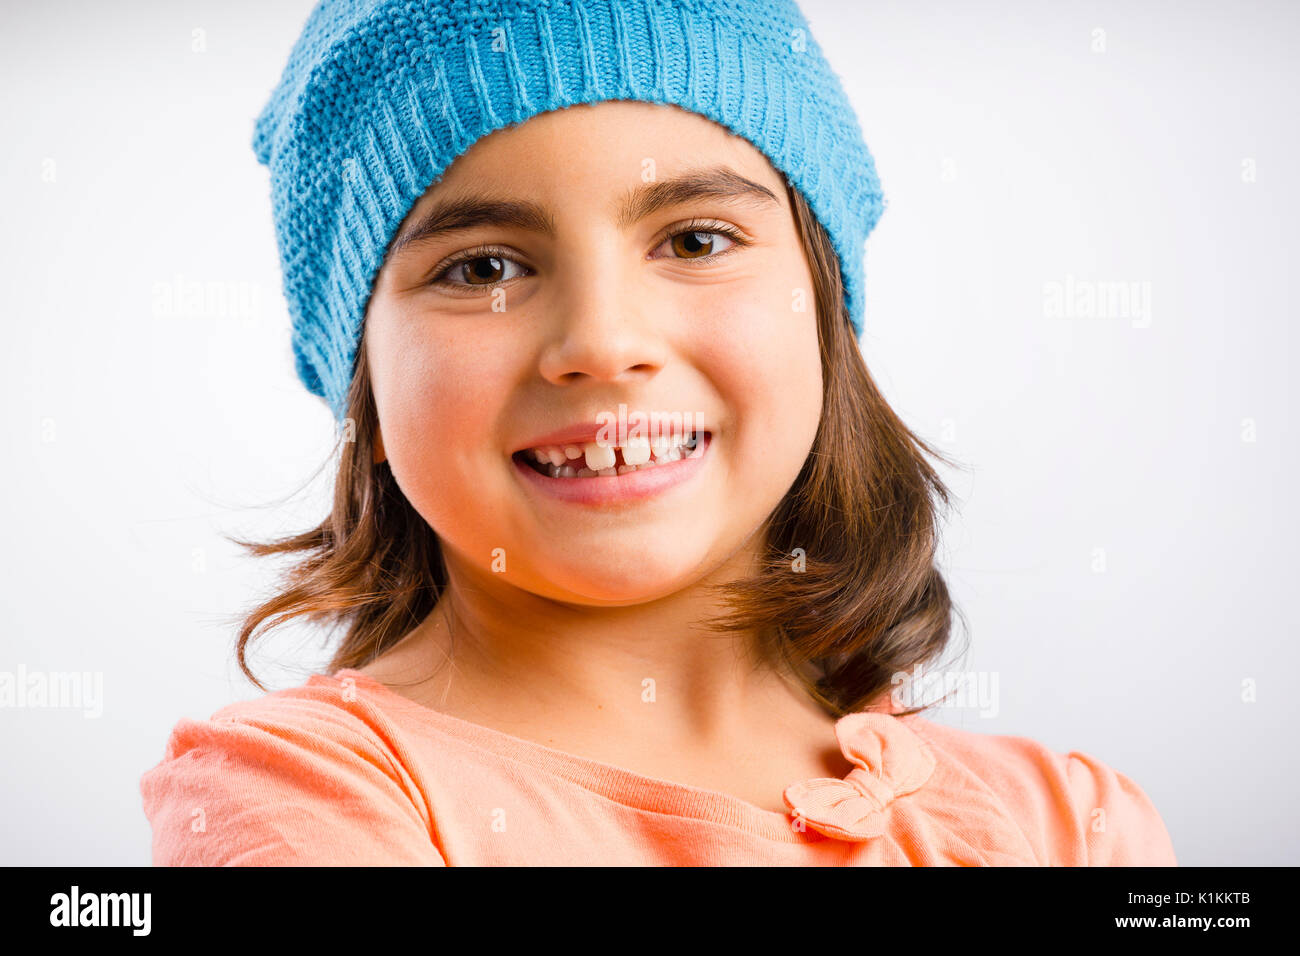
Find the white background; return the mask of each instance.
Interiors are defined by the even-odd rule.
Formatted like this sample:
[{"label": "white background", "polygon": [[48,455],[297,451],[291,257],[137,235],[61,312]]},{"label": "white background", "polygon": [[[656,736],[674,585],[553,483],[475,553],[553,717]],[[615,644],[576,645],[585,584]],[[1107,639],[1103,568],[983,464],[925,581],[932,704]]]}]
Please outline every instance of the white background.
[{"label": "white background", "polygon": [[[964,668],[998,676],[998,714],[939,708],[932,718],[981,732],[1021,735],[1094,755],[1139,782],[1164,817],[1182,865],[1299,863],[1295,592],[1296,348],[1298,8],[1288,3],[893,3],[808,0],[803,9],[856,106],[890,205],[867,245],[866,361],[904,421],[967,465],[944,473],[961,500],[946,529],[942,566],[972,629]],[[0,709],[0,864],[148,864],[151,840],[137,785],[180,716],[203,717],[234,698],[258,696],[233,665],[234,621],[273,584],[275,567],[243,557],[222,533],[264,537],[314,525],[326,510],[331,468],[298,492],[324,462],[334,436],[328,412],[294,379],[265,172],[251,154],[252,126],[312,5],[308,1],[5,4],[0,32],[0,266],[3,270],[3,536],[0,540],[0,669],[102,672],[104,716],[54,709]],[[1133,282],[1150,291],[1149,323],[1120,316],[1047,316],[1044,288],[1069,276],[1080,282]],[[325,658],[321,636],[301,628],[267,642],[258,669],[274,687],[296,685]],[[169,310],[158,289],[191,280],[245,293],[246,312]]]}]

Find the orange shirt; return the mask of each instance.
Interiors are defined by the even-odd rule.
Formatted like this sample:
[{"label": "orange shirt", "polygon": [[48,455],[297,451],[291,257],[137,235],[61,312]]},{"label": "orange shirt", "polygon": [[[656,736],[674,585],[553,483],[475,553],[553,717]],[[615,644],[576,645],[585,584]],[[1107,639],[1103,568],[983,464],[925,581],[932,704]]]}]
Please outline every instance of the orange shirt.
[{"label": "orange shirt", "polygon": [[169,865],[1177,865],[1169,835],[1155,807],[1135,782],[1085,753],[1059,754],[1030,739],[953,729],[916,715],[901,718],[869,710],[843,717],[834,728],[842,752],[857,767],[844,778],[795,781],[784,791],[788,814],[766,810],[733,796],[653,778],[557,750],[431,710],[397,694],[359,671],[312,676],[303,685],[223,707],[208,720],[180,719],[169,737],[163,759],[140,778],[144,809],[153,829],[153,863]]}]

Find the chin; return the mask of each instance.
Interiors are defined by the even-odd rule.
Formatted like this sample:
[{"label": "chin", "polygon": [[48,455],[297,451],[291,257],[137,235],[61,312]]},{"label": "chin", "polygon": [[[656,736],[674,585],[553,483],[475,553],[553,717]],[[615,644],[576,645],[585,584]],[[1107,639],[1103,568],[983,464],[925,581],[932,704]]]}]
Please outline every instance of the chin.
[{"label": "chin", "polygon": [[690,585],[698,574],[699,563],[687,561],[687,556],[680,554],[663,554],[657,560],[649,558],[638,561],[611,561],[606,556],[587,553],[588,562],[574,561],[566,556],[562,566],[544,564],[533,571],[538,584],[535,592],[551,599],[573,603],[589,603],[607,606],[628,606],[644,603],[670,595]]}]

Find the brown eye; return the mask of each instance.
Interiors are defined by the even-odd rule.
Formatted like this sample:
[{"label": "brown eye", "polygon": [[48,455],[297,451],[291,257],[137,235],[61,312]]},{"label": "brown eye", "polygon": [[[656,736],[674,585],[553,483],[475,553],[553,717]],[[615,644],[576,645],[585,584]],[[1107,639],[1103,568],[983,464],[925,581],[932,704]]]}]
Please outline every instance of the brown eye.
[{"label": "brown eye", "polygon": [[458,264],[460,277],[466,280],[467,284],[475,285],[482,284],[491,284],[500,280],[505,270],[504,260],[496,257],[480,257]]},{"label": "brown eye", "polygon": [[668,258],[684,261],[712,262],[751,244],[750,240],[734,229],[722,223],[698,221],[685,224],[679,231],[669,234],[661,241],[656,258]]},{"label": "brown eye", "polygon": [[706,256],[713,254],[714,238],[719,234],[701,231],[693,231],[676,234],[671,240],[673,251],[682,258],[694,258]]},{"label": "brown eye", "polygon": [[487,288],[498,285],[510,279],[528,274],[528,269],[494,248],[476,251],[460,257],[444,268],[431,280],[429,284],[449,289],[454,287],[462,291],[477,288]]}]

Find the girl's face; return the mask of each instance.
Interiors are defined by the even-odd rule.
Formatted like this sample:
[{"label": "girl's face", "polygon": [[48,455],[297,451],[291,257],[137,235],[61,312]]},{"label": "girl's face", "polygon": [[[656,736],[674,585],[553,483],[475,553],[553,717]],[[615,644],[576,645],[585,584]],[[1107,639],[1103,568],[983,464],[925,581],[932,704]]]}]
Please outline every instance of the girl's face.
[{"label": "girl's face", "polygon": [[[811,272],[800,245],[783,178],[753,145],[701,116],[670,106],[623,101],[577,106],[536,116],[483,138],[455,161],[406,218],[372,292],[364,334],[380,425],[376,449],[412,505],[438,534],[452,575],[458,567],[550,599],[584,605],[629,606],[683,590],[762,538],[752,538],[795,480],[813,443],[821,411],[821,373]],[[622,404],[631,430],[637,415],[676,414],[709,433],[693,457],[604,477],[549,477],[524,464],[532,447],[583,445],[554,434],[585,426],[593,444],[600,425],[617,419]],[[604,466],[598,447],[591,458],[562,459],[570,469]]]}]

